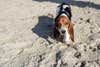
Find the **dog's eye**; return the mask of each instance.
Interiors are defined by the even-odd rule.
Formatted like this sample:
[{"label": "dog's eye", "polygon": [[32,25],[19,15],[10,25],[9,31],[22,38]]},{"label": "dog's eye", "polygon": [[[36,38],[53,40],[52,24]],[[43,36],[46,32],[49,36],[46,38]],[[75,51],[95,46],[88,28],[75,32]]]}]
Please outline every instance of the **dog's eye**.
[{"label": "dog's eye", "polygon": [[65,23],[65,25],[68,25],[68,23]]},{"label": "dog's eye", "polygon": [[58,27],[58,24],[56,24],[56,27]]}]

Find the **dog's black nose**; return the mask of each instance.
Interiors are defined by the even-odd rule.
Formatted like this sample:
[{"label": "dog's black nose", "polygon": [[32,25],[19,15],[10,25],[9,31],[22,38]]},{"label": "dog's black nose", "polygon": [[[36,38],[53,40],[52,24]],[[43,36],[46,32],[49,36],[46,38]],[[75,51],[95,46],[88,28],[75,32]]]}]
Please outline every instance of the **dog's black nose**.
[{"label": "dog's black nose", "polygon": [[60,31],[63,33],[61,34],[65,34],[66,31],[64,30]]}]

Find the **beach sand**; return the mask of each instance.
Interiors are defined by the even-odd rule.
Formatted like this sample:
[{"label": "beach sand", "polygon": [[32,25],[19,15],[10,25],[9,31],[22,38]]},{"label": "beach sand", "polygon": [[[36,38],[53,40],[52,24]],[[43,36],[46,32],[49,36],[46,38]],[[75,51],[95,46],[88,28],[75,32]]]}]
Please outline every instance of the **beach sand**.
[{"label": "beach sand", "polygon": [[53,24],[56,13],[56,7],[64,1],[62,0],[0,0],[0,67],[100,67],[100,1],[98,0],[67,0],[67,2],[71,5],[72,15],[72,22],[74,25],[75,43],[72,45],[68,46],[65,44],[58,42],[53,38],[52,25]]}]

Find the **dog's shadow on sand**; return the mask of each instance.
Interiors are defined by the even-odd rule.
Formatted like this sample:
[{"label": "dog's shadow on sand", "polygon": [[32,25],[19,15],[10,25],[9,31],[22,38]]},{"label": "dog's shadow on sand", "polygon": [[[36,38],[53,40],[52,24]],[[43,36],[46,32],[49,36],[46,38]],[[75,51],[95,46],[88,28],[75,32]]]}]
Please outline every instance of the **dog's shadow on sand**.
[{"label": "dog's shadow on sand", "polygon": [[[38,36],[43,38],[47,40],[48,42],[48,37],[49,37],[53,38],[52,34],[53,26],[53,18],[51,18],[47,16],[39,16],[38,19],[39,20],[37,25],[33,28],[32,27],[32,32],[38,35]],[[50,42],[49,41],[49,43],[50,43]]]}]

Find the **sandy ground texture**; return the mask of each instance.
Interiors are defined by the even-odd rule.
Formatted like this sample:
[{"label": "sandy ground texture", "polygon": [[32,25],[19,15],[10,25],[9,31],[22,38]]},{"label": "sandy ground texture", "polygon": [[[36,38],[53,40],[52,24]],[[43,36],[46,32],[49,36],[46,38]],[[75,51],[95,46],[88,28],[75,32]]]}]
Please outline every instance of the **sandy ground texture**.
[{"label": "sandy ground texture", "polygon": [[[0,0],[0,67],[100,67],[100,0],[65,0],[67,1],[59,0]],[[74,24],[75,44],[73,45],[68,46],[62,43],[58,42],[53,38],[52,31],[52,23],[54,20],[56,12],[55,13],[57,5],[61,4],[61,2],[69,2],[67,3],[71,4],[72,12],[72,21]]]}]

